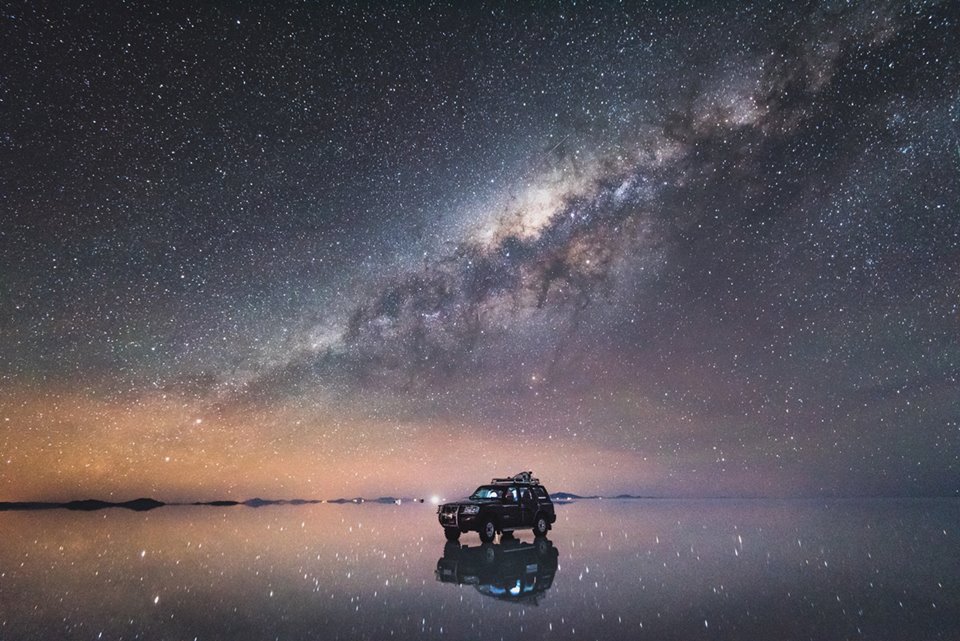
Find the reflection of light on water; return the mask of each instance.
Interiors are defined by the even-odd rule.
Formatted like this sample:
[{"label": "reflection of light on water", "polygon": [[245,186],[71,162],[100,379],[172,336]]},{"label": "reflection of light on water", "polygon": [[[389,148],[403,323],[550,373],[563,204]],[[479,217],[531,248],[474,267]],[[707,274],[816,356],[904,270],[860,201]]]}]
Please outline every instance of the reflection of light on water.
[{"label": "reflection of light on water", "polygon": [[[813,502],[797,501],[581,501],[560,507],[553,535],[562,543],[563,568],[550,588],[555,560],[537,553],[533,534],[524,530],[490,562],[474,534],[465,534],[456,545],[447,542],[429,507],[414,502],[248,508],[168,507],[146,513],[116,511],[88,514],[65,511],[5,512],[0,520],[0,566],[5,573],[0,599],[5,639],[62,637],[64,611],[86,628],[103,629],[103,638],[129,637],[133,628],[143,638],[192,638],[214,626],[212,637],[244,641],[276,637],[311,638],[332,620],[348,626],[325,636],[332,641],[435,638],[440,628],[457,639],[540,637],[578,638],[573,631],[592,626],[596,638],[629,639],[640,629],[652,638],[696,638],[715,633],[724,638],[829,638],[845,636],[851,621],[846,603],[857,602],[865,638],[916,638],[909,627],[922,620],[929,638],[959,638],[956,572],[960,551],[952,525],[960,520],[960,505],[953,500]],[[534,543],[530,556],[512,550]],[[810,616],[810,602],[819,604],[816,616]],[[451,589],[451,582],[477,589]],[[479,548],[474,557],[459,548]],[[441,555],[452,563],[437,564]]]},{"label": "reflection of light on water", "polygon": [[521,582],[518,578],[515,585],[507,589],[496,586],[489,586],[488,590],[492,595],[499,596],[503,596],[509,593],[511,595],[516,596],[520,594],[522,589]]}]

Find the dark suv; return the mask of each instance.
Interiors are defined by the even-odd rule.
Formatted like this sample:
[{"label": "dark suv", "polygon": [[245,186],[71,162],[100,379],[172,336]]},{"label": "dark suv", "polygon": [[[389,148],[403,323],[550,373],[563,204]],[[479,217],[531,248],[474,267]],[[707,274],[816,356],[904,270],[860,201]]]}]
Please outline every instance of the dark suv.
[{"label": "dark suv", "polygon": [[536,536],[544,536],[556,520],[554,506],[549,495],[538,479],[533,478],[531,472],[524,472],[509,478],[494,478],[489,485],[480,486],[467,500],[440,505],[437,510],[439,523],[443,526],[447,540],[456,541],[462,532],[478,531],[481,541],[491,543],[497,533],[508,533],[522,529],[533,529]]}]

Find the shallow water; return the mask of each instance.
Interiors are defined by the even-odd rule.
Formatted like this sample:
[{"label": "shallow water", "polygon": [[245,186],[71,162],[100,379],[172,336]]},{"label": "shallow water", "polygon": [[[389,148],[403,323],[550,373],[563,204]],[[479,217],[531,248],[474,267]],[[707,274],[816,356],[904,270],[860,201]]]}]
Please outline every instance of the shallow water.
[{"label": "shallow water", "polygon": [[960,500],[802,501],[674,501],[670,500],[584,501],[558,506],[558,520],[546,544],[523,532],[516,540],[483,548],[475,534],[463,535],[459,546],[447,546],[431,506],[421,504],[278,506],[258,508],[168,507],[144,513],[115,510],[86,513],[60,511],[0,513],[0,639],[430,639],[960,639]]}]

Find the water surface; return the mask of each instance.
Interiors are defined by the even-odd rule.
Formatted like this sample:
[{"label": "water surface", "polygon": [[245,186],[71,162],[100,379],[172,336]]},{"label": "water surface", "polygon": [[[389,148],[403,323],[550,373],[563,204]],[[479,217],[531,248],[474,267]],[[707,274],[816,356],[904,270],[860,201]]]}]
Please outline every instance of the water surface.
[{"label": "water surface", "polygon": [[529,533],[493,546],[481,546],[475,534],[463,535],[459,545],[447,545],[430,506],[421,504],[279,506],[259,508],[168,507],[144,513],[115,510],[87,513],[60,511],[0,513],[0,639],[451,639],[960,639],[960,540],[960,500],[880,501],[582,501],[558,507],[558,520],[547,541],[536,541]]}]

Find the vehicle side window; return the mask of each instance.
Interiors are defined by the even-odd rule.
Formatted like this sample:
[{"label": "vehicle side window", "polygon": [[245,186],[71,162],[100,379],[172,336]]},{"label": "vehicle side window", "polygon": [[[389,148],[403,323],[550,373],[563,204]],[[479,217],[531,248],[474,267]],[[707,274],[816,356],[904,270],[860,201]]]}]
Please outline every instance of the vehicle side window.
[{"label": "vehicle side window", "polygon": [[522,501],[528,501],[531,499],[531,495],[529,490],[528,488],[524,488],[522,489],[521,490],[520,497]]},{"label": "vehicle side window", "polygon": [[517,500],[517,492],[516,488],[512,487],[504,492],[504,497],[507,501],[515,503]]},{"label": "vehicle side window", "polygon": [[546,499],[547,495],[546,490],[542,487],[537,487],[536,486],[535,491],[537,498],[542,499]]}]

